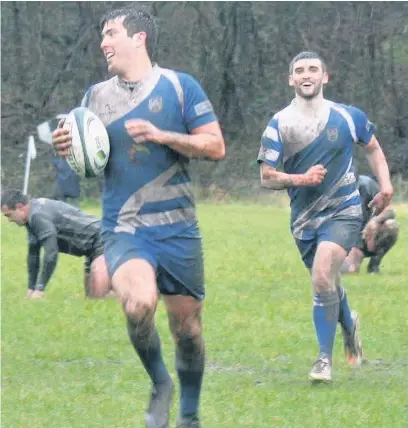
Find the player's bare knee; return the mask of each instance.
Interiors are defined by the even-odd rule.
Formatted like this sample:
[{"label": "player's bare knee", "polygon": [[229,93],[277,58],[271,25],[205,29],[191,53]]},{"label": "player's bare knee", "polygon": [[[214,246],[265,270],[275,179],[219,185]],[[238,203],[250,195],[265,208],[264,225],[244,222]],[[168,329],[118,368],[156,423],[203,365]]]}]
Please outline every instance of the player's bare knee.
[{"label": "player's bare knee", "polygon": [[350,264],[348,267],[347,272],[350,273],[359,273],[361,264],[360,263],[356,263],[354,264]]},{"label": "player's bare knee", "polygon": [[331,278],[326,270],[317,268],[312,271],[312,282],[313,288],[315,292],[320,293],[332,291],[336,291],[335,284],[335,279]]},{"label": "player's bare knee", "polygon": [[153,296],[149,297],[145,296],[134,296],[130,295],[122,299],[122,303],[125,314],[128,319],[136,323],[145,322],[153,319],[157,304],[157,299]]}]

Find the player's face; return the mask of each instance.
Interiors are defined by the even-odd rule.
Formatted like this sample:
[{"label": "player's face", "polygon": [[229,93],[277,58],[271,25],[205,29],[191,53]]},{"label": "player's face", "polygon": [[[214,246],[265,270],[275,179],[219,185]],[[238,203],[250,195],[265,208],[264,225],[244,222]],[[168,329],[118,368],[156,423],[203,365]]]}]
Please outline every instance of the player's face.
[{"label": "player's face", "polygon": [[323,84],[327,83],[328,79],[328,74],[322,70],[322,62],[318,59],[302,59],[294,63],[292,73],[289,77],[289,84],[294,87],[296,93],[300,96],[306,99],[311,99],[317,96],[322,90]]},{"label": "player's face", "polygon": [[130,67],[134,66],[135,57],[140,47],[144,46],[145,42],[145,33],[137,33],[130,37],[128,35],[127,31],[123,25],[124,17],[120,17],[116,19],[106,22],[102,31],[102,37],[101,48],[107,62],[109,72],[116,74],[124,74]]},{"label": "player's face", "polygon": [[1,207],[1,210],[5,217],[11,222],[13,222],[19,225],[23,225],[27,222],[26,215],[25,211],[18,204],[14,210],[10,209],[6,205]]}]

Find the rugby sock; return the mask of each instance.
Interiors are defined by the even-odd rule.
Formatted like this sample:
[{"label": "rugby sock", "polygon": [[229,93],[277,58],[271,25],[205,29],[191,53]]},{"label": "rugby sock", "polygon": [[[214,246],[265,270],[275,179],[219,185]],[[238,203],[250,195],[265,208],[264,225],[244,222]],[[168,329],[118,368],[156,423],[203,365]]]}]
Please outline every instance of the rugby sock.
[{"label": "rugby sock", "polygon": [[346,291],[343,286],[339,285],[337,288],[338,295],[340,300],[339,305],[339,316],[338,320],[342,327],[346,329],[347,333],[351,331],[353,327],[353,322],[350,308],[348,303]]},{"label": "rugby sock", "polygon": [[141,334],[141,328],[134,322],[128,319],[127,324],[129,336],[133,346],[142,362],[144,367],[151,379],[154,385],[162,385],[171,382],[170,376],[163,361],[161,349],[160,339],[156,328],[153,326],[146,330]]},{"label": "rugby sock", "polygon": [[191,345],[184,350],[180,347],[177,347],[176,356],[176,365],[180,383],[180,416],[184,417],[198,414],[200,393],[204,369],[205,357],[204,346],[200,352],[191,351]]},{"label": "rugby sock", "polygon": [[331,359],[332,355],[336,330],[339,314],[339,299],[337,291],[332,292],[315,293],[313,305],[313,319],[320,349],[320,354],[323,354]]}]

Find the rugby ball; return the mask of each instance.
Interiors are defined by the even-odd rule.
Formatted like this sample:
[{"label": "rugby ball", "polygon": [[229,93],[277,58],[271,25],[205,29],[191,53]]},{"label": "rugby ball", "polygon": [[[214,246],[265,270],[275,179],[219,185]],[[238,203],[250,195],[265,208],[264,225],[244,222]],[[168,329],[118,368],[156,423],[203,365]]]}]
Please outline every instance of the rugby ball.
[{"label": "rugby ball", "polygon": [[84,107],[79,107],[72,110],[65,118],[64,128],[69,130],[72,142],[68,155],[66,158],[67,162],[73,171],[82,177],[95,177],[101,174],[104,170],[109,159],[110,147],[108,134],[104,125],[100,119],[89,109]]}]

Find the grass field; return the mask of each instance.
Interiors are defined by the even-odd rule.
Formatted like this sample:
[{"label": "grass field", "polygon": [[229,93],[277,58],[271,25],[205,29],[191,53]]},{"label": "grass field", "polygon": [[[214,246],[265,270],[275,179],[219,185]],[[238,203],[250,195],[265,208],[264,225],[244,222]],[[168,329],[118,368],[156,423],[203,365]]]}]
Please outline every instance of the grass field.
[{"label": "grass field", "polygon": [[[207,296],[204,320],[207,351],[207,365],[201,406],[203,427],[207,428],[270,427],[408,427],[408,236],[408,209],[400,206],[401,239],[383,263],[382,276],[369,276],[365,272],[344,280],[351,304],[360,312],[366,362],[360,370],[354,371],[346,367],[339,328],[336,340],[333,385],[311,386],[306,376],[318,352],[311,317],[311,293],[309,279],[288,229],[288,210],[261,205],[237,204],[217,205],[208,203],[199,205],[199,216],[205,247]],[[2,219],[2,428],[15,428],[92,428],[143,428],[143,415],[150,387],[148,380],[128,341],[122,312],[117,301],[88,301],[83,299],[82,278],[82,260],[67,256],[61,258],[43,301],[26,301],[26,230],[7,223]],[[174,354],[164,310],[161,304],[157,316],[158,327],[162,335],[164,353],[174,380]],[[174,400],[171,427],[176,419],[178,401]],[[88,211],[99,213],[97,207],[87,207]]]}]

